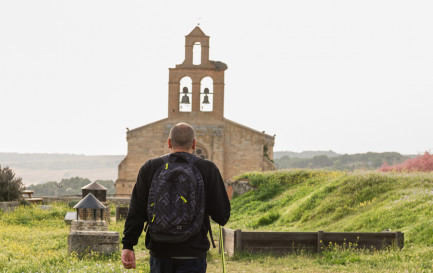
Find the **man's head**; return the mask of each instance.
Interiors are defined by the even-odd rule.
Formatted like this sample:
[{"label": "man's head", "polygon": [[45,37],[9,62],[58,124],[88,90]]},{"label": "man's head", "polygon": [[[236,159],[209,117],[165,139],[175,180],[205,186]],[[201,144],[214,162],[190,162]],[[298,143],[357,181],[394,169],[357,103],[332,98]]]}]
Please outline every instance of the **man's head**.
[{"label": "man's head", "polygon": [[180,151],[192,153],[195,148],[195,134],[194,130],[192,126],[186,123],[178,123],[171,128],[170,133],[168,140],[168,145],[172,152],[182,152]]}]

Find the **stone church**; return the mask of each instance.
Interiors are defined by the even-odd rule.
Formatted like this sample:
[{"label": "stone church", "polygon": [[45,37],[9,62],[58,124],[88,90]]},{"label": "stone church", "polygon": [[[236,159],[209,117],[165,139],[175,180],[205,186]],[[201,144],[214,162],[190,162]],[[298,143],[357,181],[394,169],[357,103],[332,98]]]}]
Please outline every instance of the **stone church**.
[{"label": "stone church", "polygon": [[248,171],[261,171],[274,170],[273,155],[274,137],[224,118],[224,75],[227,65],[222,62],[209,60],[209,37],[197,26],[185,38],[185,60],[174,68],[169,68],[168,118],[167,118],[127,131],[128,153],[118,167],[118,178],[116,182],[116,196],[125,196],[131,194],[139,169],[148,159],[169,153],[167,141],[171,127],[180,122],[187,122],[194,127],[196,134],[196,155],[214,162],[219,169],[224,180]]}]

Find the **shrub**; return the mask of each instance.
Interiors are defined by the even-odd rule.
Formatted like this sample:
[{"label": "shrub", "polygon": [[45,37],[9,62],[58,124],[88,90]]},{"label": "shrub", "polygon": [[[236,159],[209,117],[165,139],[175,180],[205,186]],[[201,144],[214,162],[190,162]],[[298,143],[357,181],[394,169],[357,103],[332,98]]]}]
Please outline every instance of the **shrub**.
[{"label": "shrub", "polygon": [[385,172],[394,171],[401,172],[408,171],[406,172],[416,171],[429,172],[433,171],[433,155],[432,155],[427,152],[424,152],[426,153],[422,156],[410,159],[407,160],[399,164],[389,166],[386,161],[379,170],[380,171]]},{"label": "shrub", "polygon": [[12,201],[16,200],[22,196],[22,191],[24,188],[21,178],[16,178],[14,173],[13,170],[8,167],[6,167],[2,169],[0,164],[0,201]]},{"label": "shrub", "polygon": [[281,215],[277,212],[271,212],[265,215],[260,218],[259,219],[256,225],[257,227],[259,226],[263,226],[268,225],[276,221],[280,216]]}]

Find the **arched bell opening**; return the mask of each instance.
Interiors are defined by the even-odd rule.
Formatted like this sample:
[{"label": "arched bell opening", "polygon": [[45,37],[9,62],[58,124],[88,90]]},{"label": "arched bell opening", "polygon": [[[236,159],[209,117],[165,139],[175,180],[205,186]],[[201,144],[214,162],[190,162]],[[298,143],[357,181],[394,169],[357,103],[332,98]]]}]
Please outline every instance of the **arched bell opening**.
[{"label": "arched bell opening", "polygon": [[200,111],[205,112],[209,112],[213,111],[213,81],[211,77],[206,77],[201,80],[200,89]]},{"label": "arched bell opening", "polygon": [[201,43],[199,42],[195,42],[193,46],[193,65],[199,65],[201,64],[201,60],[202,50]]},{"label": "arched bell opening", "polygon": [[192,80],[191,78],[186,76],[187,77],[183,77],[180,81],[179,100],[179,111],[182,112],[191,112],[192,108],[191,106],[192,96]]}]

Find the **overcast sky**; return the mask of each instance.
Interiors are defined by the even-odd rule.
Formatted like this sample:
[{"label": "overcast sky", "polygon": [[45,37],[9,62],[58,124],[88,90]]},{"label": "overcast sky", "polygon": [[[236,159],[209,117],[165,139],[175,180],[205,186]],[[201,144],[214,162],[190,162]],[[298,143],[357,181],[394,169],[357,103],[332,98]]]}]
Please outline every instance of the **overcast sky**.
[{"label": "overcast sky", "polygon": [[184,60],[184,38],[200,21],[200,27],[210,38],[210,59],[225,62],[228,66],[225,75],[225,118],[276,136],[274,151],[332,150],[341,153],[398,151],[407,155],[433,151],[433,1],[366,0],[362,1],[341,0],[283,1],[166,1],[58,0],[2,0],[0,6],[0,152],[33,152],[88,154],[127,154],[126,127],[133,128],[167,117],[168,69]]}]

